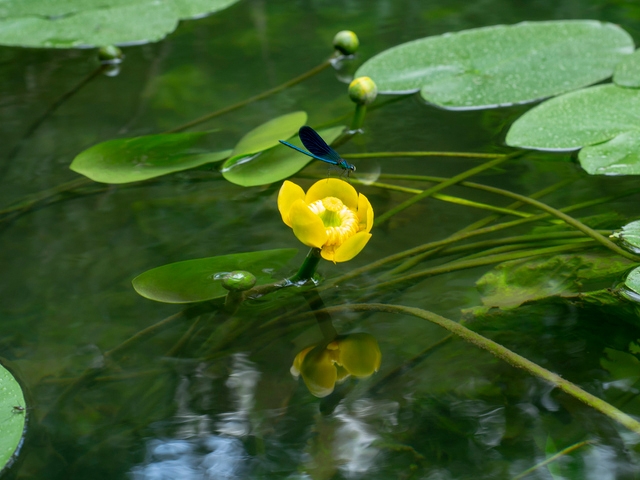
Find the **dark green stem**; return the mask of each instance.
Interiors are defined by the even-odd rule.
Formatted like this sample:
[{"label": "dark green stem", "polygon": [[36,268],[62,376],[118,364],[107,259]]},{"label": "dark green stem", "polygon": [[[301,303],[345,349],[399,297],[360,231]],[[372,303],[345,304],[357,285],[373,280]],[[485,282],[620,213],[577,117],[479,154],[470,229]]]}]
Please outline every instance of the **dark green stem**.
[{"label": "dark green stem", "polygon": [[312,279],[316,271],[318,265],[321,258],[321,250],[318,248],[312,247],[308,253],[303,263],[297,273],[293,276],[288,279],[290,283],[303,283],[307,281]]},{"label": "dark green stem", "polygon": [[356,104],[354,114],[351,125],[351,131],[357,131],[361,129],[363,125],[366,116],[367,106],[360,104]]},{"label": "dark green stem", "polygon": [[436,324],[472,344],[487,351],[498,358],[517,368],[521,368],[531,374],[548,382],[574,398],[602,413],[640,436],[640,422],[601,399],[587,392],[571,382],[510,350],[503,346],[451,320],[426,310],[398,305],[372,304],[351,304],[332,307],[326,309],[329,314],[350,311],[385,312],[414,316]]},{"label": "dark green stem", "polygon": [[180,132],[219,116],[245,106],[251,103],[261,100],[292,86],[297,84],[321,72],[330,66],[332,61],[336,57],[334,55],[319,65],[304,73],[280,85],[249,98],[229,106],[210,113],[167,131],[164,133],[173,133]]},{"label": "dark green stem", "polygon": [[487,159],[500,158],[506,156],[505,154],[491,153],[459,152],[447,152],[425,151],[403,151],[399,152],[378,152],[356,153],[345,154],[341,156],[346,159],[359,159],[378,158],[401,157],[443,157],[466,158],[472,158]]},{"label": "dark green stem", "polygon": [[460,260],[433,267],[408,275],[384,282],[375,285],[375,289],[379,290],[391,287],[397,287],[398,284],[410,283],[428,277],[456,271],[499,263],[524,258],[529,258],[537,256],[548,255],[583,249],[590,245],[581,244],[564,245],[498,254],[467,260]]}]

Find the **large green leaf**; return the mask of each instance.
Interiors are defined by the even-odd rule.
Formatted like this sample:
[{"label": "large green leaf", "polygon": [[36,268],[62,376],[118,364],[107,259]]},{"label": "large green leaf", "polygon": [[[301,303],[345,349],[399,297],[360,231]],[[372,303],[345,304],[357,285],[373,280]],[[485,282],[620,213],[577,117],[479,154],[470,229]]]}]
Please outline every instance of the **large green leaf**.
[{"label": "large green leaf", "polygon": [[307,121],[307,114],[303,111],[298,111],[275,118],[261,125],[247,133],[236,145],[232,153],[232,157],[245,156],[266,150],[279,144],[280,139],[286,140],[293,136]]},{"label": "large green leaf", "polygon": [[132,138],[111,140],[96,145],[80,153],[70,165],[71,169],[97,182],[117,184],[139,181],[175,172],[193,168],[208,163],[217,162],[229,157],[231,150],[211,151],[207,147],[209,134],[205,132],[192,133],[160,134]]},{"label": "large green leaf", "polygon": [[611,76],[617,63],[634,50],[633,40],[624,30],[613,24],[582,20],[571,21],[526,22],[511,26],[499,25],[420,39],[394,47],[379,54],[363,64],[357,71],[356,76],[369,76],[375,81],[381,93],[409,93],[419,91],[425,100],[445,108],[460,109],[486,108],[528,102],[562,93],[592,84]]},{"label": "large green leaf", "polygon": [[640,49],[637,50],[631,55],[624,57],[620,63],[615,68],[613,79],[616,84],[626,87],[640,87]]},{"label": "large green leaf", "polygon": [[158,41],[174,30],[180,20],[198,17],[221,10],[237,2],[237,0],[48,0],[2,0],[0,4],[0,44],[33,47],[66,48],[120,44],[137,44]]},{"label": "large green leaf", "polygon": [[621,239],[623,243],[627,245],[631,249],[636,251],[640,250],[640,219],[629,223],[622,227],[621,231],[613,234],[614,237]]},{"label": "large green leaf", "polygon": [[297,249],[277,249],[204,258],[178,262],[151,269],[134,278],[132,282],[135,290],[142,296],[152,300],[167,303],[189,303],[207,301],[226,295],[227,291],[221,286],[221,276],[225,273],[237,270],[243,270],[251,272],[257,279],[257,285],[269,283],[273,279],[269,273],[282,267],[297,253]]},{"label": "large green leaf", "polygon": [[640,164],[637,152],[640,141],[640,124],[637,117],[640,106],[640,91],[608,84],[588,88],[567,94],[547,101],[532,109],[517,120],[511,127],[507,135],[506,142],[512,146],[544,150],[571,150],[584,147],[579,154],[581,165],[589,174],[640,174]]},{"label": "large green leaf", "polygon": [[0,472],[6,466],[11,463],[22,441],[25,429],[26,409],[26,405],[22,389],[10,372],[0,365]]},{"label": "large green leaf", "polygon": [[[237,157],[229,159],[223,166],[222,171],[224,177],[231,182],[243,186],[253,186],[270,184],[290,177],[306,166],[313,159],[283,145],[279,145],[252,157]],[[329,145],[341,134],[345,126],[332,127],[318,132]],[[304,148],[297,136],[289,142],[295,145]]]},{"label": "large green leaf", "polygon": [[623,258],[605,254],[559,254],[549,258],[537,258],[512,261],[500,264],[486,274],[476,283],[482,296],[482,303],[488,307],[511,308],[518,307],[524,303],[555,296],[571,297],[584,292],[610,286],[611,282],[628,269],[633,263]]},{"label": "large green leaf", "polygon": [[[625,280],[625,286],[633,291],[635,294],[640,295],[640,266],[630,272]],[[636,296],[635,300],[638,301],[638,299]]]}]

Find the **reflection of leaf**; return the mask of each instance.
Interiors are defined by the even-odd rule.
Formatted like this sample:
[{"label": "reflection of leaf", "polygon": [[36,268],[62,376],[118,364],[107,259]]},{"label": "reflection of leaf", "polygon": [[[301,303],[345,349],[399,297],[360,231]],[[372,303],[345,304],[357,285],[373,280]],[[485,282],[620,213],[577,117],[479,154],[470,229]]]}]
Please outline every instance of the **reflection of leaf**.
[{"label": "reflection of leaf", "polygon": [[[224,177],[231,182],[243,186],[254,186],[272,183],[288,178],[296,173],[313,160],[309,157],[283,145],[279,145],[250,159],[231,158],[224,164],[222,172]],[[338,137],[344,129],[343,125],[318,132],[328,144]],[[296,137],[289,142],[295,145],[302,147],[300,140]]]},{"label": "reflection of leaf", "polygon": [[166,265],[149,270],[136,277],[132,282],[135,290],[142,296],[156,301],[168,303],[188,303],[205,301],[224,296],[228,292],[222,287],[220,279],[216,275],[236,270],[247,270],[256,276],[258,285],[269,283],[272,279],[270,272],[281,268],[297,253],[297,249],[276,249],[189,260]]},{"label": "reflection of leaf", "polygon": [[507,262],[500,264],[481,278],[477,283],[484,305],[490,307],[513,308],[527,302],[553,296],[574,296],[578,293],[609,286],[612,280],[627,270],[632,264],[629,260],[605,254],[584,254],[574,255],[566,254],[548,258],[526,259]]},{"label": "reflection of leaf", "polygon": [[640,87],[640,49],[634,52],[633,54],[623,58],[621,62],[616,66],[613,81],[618,85],[625,87]]},{"label": "reflection of leaf", "polygon": [[632,354],[615,350],[606,347],[604,351],[606,356],[601,358],[600,361],[601,366],[609,372],[613,380],[625,380],[630,384],[634,383],[640,379],[640,361]]},{"label": "reflection of leaf", "polygon": [[136,44],[158,41],[174,30],[179,20],[198,17],[221,10],[237,2],[239,0],[204,0],[174,1],[140,0],[110,0],[106,2],[79,0],[52,1],[48,0],[11,0],[2,2],[0,13],[0,44],[17,46],[67,48],[117,44]]},{"label": "reflection of leaf", "polygon": [[637,152],[640,145],[640,127],[638,123],[636,113],[640,108],[640,91],[633,89],[623,88],[608,84],[580,90],[547,101],[532,109],[514,122],[507,135],[506,141],[510,146],[546,150],[573,150],[581,148],[579,159],[583,168],[590,174],[615,174],[619,175],[640,173],[640,157]]},{"label": "reflection of leaf", "polygon": [[75,158],[70,166],[71,169],[97,182],[117,184],[144,180],[171,173],[197,167],[205,164],[223,160],[231,154],[230,150],[211,151],[207,146],[208,132],[161,134],[132,138],[110,140],[96,145],[82,152]]},{"label": "reflection of leaf", "polygon": [[24,409],[26,406],[24,397],[20,386],[10,372],[0,365],[0,471],[9,463],[12,461],[14,455],[22,440],[25,424],[26,412]]},{"label": "reflection of leaf", "polygon": [[615,66],[624,56],[633,52],[633,41],[625,31],[613,24],[581,20],[575,21],[526,22],[511,26],[500,25],[429,37],[403,44],[384,51],[368,61],[357,71],[356,76],[369,76],[374,80],[381,92],[396,93],[420,91],[423,98],[442,107],[460,109],[481,108],[533,101],[589,85],[609,77]]}]

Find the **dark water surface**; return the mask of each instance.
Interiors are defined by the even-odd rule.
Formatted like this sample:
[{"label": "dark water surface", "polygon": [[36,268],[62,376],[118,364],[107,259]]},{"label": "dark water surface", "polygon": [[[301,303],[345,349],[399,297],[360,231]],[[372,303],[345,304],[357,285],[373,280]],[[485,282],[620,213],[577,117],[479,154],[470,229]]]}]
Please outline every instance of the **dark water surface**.
[{"label": "dark water surface", "polygon": [[[526,478],[600,480],[638,477],[640,437],[550,386],[455,338],[421,356],[422,352],[447,336],[445,331],[423,320],[402,315],[350,313],[333,317],[338,333],[367,332],[377,339],[383,356],[380,371],[366,380],[344,382],[326,399],[317,399],[288,372],[298,351],[323,339],[314,320],[292,316],[263,329],[260,324],[309,307],[295,292],[247,303],[238,313],[239,332],[207,349],[200,346],[220,321],[210,312],[176,323],[111,361],[104,354],[142,330],[182,310],[180,306],[155,303],[136,294],[130,280],[152,267],[182,260],[264,249],[301,248],[285,275],[293,273],[307,252],[281,220],[275,203],[279,186],[244,188],[227,183],[213,168],[137,184],[82,191],[0,222],[0,358],[20,379],[28,397],[30,429],[18,463],[9,474],[21,479],[220,479],[243,478],[337,479],[420,479],[511,478],[568,446],[590,442]],[[82,149],[107,139],[157,133],[271,88],[314,67],[330,55],[334,33],[349,28],[359,35],[361,46],[356,64],[393,45],[424,36],[482,26],[528,20],[596,19],[618,23],[640,42],[640,7],[631,0],[444,1],[378,0],[245,0],[208,18],[181,23],[177,31],[160,43],[124,48],[126,58],[117,77],[98,76],[52,114],[28,139],[24,133],[51,103],[96,68],[95,51],[0,48],[0,149],[0,208],[79,177],[67,167]],[[518,314],[481,321],[473,328],[632,414],[640,415],[637,386],[640,364],[627,348],[640,334],[632,315],[578,306],[557,300],[518,309]],[[370,112],[362,135],[340,149],[344,152],[415,150],[501,152],[507,127],[527,108],[448,113],[410,97]],[[330,69],[288,90],[211,121],[201,128],[221,129],[221,148],[231,148],[245,132],[276,116],[300,109],[308,112],[311,126],[349,118],[353,109],[345,90],[354,63],[337,72]],[[558,208],[636,187],[637,178],[590,177],[567,155],[534,154],[476,176],[472,180],[529,195],[568,177],[572,185],[543,198]],[[347,264],[321,263],[319,271],[327,280],[396,252],[445,237],[486,216],[487,212],[431,199],[415,205],[377,230],[363,252]],[[462,310],[482,304],[475,283],[491,266],[418,280],[408,288],[363,292],[357,288],[376,277],[355,279],[320,293],[328,306],[370,300],[419,307],[459,321]],[[481,163],[482,159],[380,159],[381,172],[450,177]],[[578,213],[582,215],[617,214],[618,226],[636,218],[638,195]],[[379,215],[407,198],[405,194],[361,186]],[[511,201],[455,186],[445,193],[501,206]],[[187,333],[191,336],[176,355],[174,348]],[[530,232],[528,227],[493,237]],[[322,165],[304,171],[324,174]],[[307,188],[311,179],[295,180]]]}]

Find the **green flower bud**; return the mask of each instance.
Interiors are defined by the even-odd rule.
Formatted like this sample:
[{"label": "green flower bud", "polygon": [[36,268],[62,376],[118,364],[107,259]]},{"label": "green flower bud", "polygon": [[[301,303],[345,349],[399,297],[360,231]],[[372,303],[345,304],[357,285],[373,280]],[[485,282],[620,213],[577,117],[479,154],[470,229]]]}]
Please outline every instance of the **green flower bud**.
[{"label": "green flower bud", "polygon": [[123,56],[121,49],[117,47],[112,45],[108,45],[99,48],[98,53],[98,57],[101,63],[118,63],[122,60]]},{"label": "green flower bud", "polygon": [[359,105],[368,105],[374,101],[377,95],[377,87],[371,78],[364,76],[366,77],[359,77],[353,80],[349,85],[348,94],[352,101]]},{"label": "green flower bud", "polygon": [[358,38],[354,32],[347,30],[343,30],[336,34],[333,40],[333,44],[334,48],[340,52],[345,55],[349,55],[354,54],[357,50],[359,46],[359,42]]},{"label": "green flower bud", "polygon": [[256,281],[256,277],[249,272],[245,271],[234,271],[225,275],[222,281],[222,286],[226,289],[233,292],[238,292],[245,291],[251,289],[255,285]]}]

